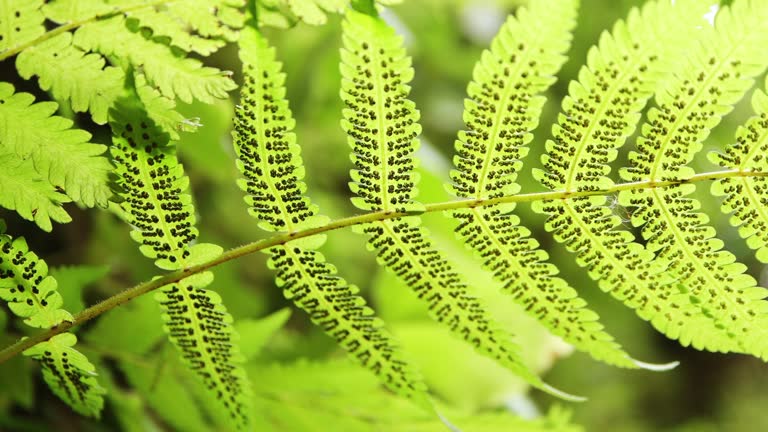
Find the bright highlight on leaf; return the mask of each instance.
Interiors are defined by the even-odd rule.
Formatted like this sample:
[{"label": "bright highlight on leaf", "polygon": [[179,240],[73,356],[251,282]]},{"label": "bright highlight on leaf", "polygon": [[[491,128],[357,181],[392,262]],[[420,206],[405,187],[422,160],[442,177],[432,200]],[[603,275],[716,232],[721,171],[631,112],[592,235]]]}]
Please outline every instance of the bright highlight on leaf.
[{"label": "bright highlight on leaf", "polygon": [[[768,34],[761,28],[768,19],[768,3],[756,1],[737,1],[730,7],[722,8],[715,18],[715,27],[704,27],[699,43],[686,58],[664,91],[656,93],[657,107],[651,109],[637,144],[637,150],[629,154],[630,166],[620,173],[626,181],[658,181],[673,178],[687,178],[695,172],[687,165],[701,148],[709,132],[753,84],[754,78],[768,67],[768,60],[763,49],[768,43]],[[642,228],[642,235],[647,240],[646,249],[656,254],[656,262],[666,267],[665,272],[675,278],[677,289],[687,295],[700,310],[699,314],[707,316],[733,340],[727,349],[768,358],[768,317],[763,306],[764,291],[730,252],[722,250],[724,243],[715,237],[715,229],[707,224],[709,217],[698,211],[700,204],[696,199],[687,197],[695,191],[695,185],[681,185],[662,189],[620,192],[619,201],[633,208],[632,225]]]},{"label": "bright highlight on leaf", "polygon": [[[421,211],[423,206],[413,200],[416,193],[415,161],[413,155],[417,147],[417,137],[421,130],[415,104],[407,98],[413,72],[399,36],[381,19],[351,10],[347,14],[343,25],[342,74],[341,96],[346,105],[342,127],[347,133],[355,168],[351,173],[351,190],[356,195],[352,200],[357,207],[365,210],[404,213]],[[431,317],[447,326],[475,348],[506,366],[536,387],[562,397],[574,398],[545,384],[522,360],[518,346],[492,322],[479,301],[470,295],[465,282],[428,239],[427,233],[414,218],[401,218],[360,225],[355,230],[370,236],[369,249],[377,252],[379,262],[393,272],[409,285],[420,299],[428,304]]]},{"label": "bright highlight on leaf", "polygon": [[[749,178],[738,178],[722,179],[712,184],[712,194],[726,197],[721,208],[724,213],[734,213],[730,220],[733,225],[739,227],[739,234],[746,239],[749,247],[756,250],[756,256],[762,263],[768,263],[768,179],[763,177]],[[768,154],[768,95],[763,91],[758,90],[751,99],[755,114],[736,134],[736,142],[728,147],[724,154],[713,153],[709,155],[712,161],[725,168],[746,172],[768,172],[768,160],[765,155]]]},{"label": "bright highlight on leaf", "polygon": [[[693,35],[706,23],[702,17],[710,7],[707,1],[677,1],[674,6],[666,0],[648,2],[641,10],[632,10],[626,22],[617,23],[612,33],[604,33],[598,46],[591,49],[579,80],[569,85],[569,95],[563,101],[563,113],[558,124],[553,127],[554,139],[546,143],[547,153],[541,158],[546,171],[533,173],[549,189],[573,191],[598,189],[613,186],[613,181],[609,178],[610,164],[617,156],[617,150],[634,130],[642,108],[664,80],[671,76],[680,55],[689,49],[693,40],[680,38],[668,28],[687,28]],[[577,263],[587,268],[591,277],[599,281],[600,287],[622,301],[670,338],[678,339],[682,344],[715,351],[726,350],[733,347],[729,337],[708,318],[698,312],[698,307],[679,291],[661,262],[656,262],[652,253],[635,242],[631,233],[618,229],[622,219],[614,213],[604,195],[534,203],[533,208],[550,216],[545,227],[577,257]]]},{"label": "bright highlight on leaf", "polygon": [[[529,9],[521,7],[516,17],[510,17],[475,67],[473,81],[469,84],[464,116],[468,129],[459,133],[454,161],[458,170],[452,172],[453,185],[448,186],[456,196],[464,198],[494,198],[517,193],[520,188],[516,181],[522,158],[528,153],[527,144],[534,138],[530,132],[537,126],[544,100],[541,95],[554,81],[554,75],[565,60],[563,53],[569,48],[570,34],[575,22],[577,4],[573,1],[554,0],[534,2]],[[505,290],[530,314],[546,325],[550,330],[578,348],[588,352],[596,358],[623,367],[641,366],[628,356],[601,327],[596,313],[586,308],[586,303],[566,281],[557,277],[557,267],[546,262],[547,254],[530,235],[530,230],[519,225],[521,219],[509,213],[515,208],[514,203],[451,211],[451,215],[461,223],[456,230],[457,236],[474,250],[484,264],[504,286]]]}]

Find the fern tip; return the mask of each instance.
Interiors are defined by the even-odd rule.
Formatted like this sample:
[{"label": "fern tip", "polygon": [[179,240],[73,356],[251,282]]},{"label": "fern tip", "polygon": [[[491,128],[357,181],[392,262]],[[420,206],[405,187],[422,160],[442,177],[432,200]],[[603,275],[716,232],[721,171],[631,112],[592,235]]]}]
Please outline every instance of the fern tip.
[{"label": "fern tip", "polygon": [[461,432],[461,429],[456,426],[452,423],[441,413],[436,409],[435,408],[435,413],[436,413],[440,420],[446,427],[446,428],[452,432]]},{"label": "fern tip", "polygon": [[572,402],[584,402],[589,399],[586,397],[575,395],[570,394],[556,388],[548,384],[544,383],[539,387],[543,391],[558,398]]},{"label": "fern tip", "polygon": [[630,360],[639,368],[651,371],[658,372],[663,372],[671,370],[677,367],[681,363],[678,361],[674,361],[662,364],[649,363],[641,361],[634,359]]}]

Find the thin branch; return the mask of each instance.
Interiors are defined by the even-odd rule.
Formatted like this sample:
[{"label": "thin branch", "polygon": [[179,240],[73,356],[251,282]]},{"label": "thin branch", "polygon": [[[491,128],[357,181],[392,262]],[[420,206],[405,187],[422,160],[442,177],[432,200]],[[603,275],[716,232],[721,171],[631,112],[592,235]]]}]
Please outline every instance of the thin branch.
[{"label": "thin branch", "polygon": [[[137,297],[190,276],[210,269],[226,262],[295,240],[344,228],[373,222],[416,215],[412,213],[378,211],[340,219],[319,227],[274,236],[270,238],[243,245],[225,252],[217,258],[204,263],[171,273],[153,280],[141,283],[112,296],[86,309],[75,315],[72,322],[65,322],[55,327],[20,340],[0,351],[0,364],[39,343],[43,342],[54,336],[86,322],[112,309]],[[686,179],[662,181],[646,181],[621,183],[605,189],[588,191],[556,191],[520,194],[489,199],[455,200],[425,205],[424,213],[489,206],[498,204],[570,199],[582,197],[614,194],[626,190],[661,188],[684,184],[738,177],[768,177],[768,172],[756,172],[733,170],[699,173]]]}]

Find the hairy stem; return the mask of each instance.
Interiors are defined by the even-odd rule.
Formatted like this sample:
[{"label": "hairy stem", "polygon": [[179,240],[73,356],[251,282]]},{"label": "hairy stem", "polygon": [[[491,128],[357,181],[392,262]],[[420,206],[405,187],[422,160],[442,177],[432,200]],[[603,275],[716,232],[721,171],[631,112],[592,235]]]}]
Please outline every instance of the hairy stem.
[{"label": "hairy stem", "polygon": [[[322,226],[272,237],[267,239],[249,243],[227,251],[215,259],[171,273],[159,278],[139,284],[120,292],[86,309],[75,315],[72,322],[65,322],[55,327],[22,339],[0,351],[0,363],[4,362],[27,349],[73,327],[84,323],[112,309],[137,297],[190,276],[210,269],[224,263],[274,246],[286,244],[290,241],[357,225],[412,215],[412,213],[378,211],[339,219]],[[555,191],[519,194],[488,199],[453,200],[425,205],[423,213],[487,206],[504,203],[514,203],[566,199],[589,196],[614,194],[624,190],[663,188],[682,184],[702,182],[726,178],[753,177],[768,177],[768,172],[757,172],[734,170],[699,173],[685,179],[665,181],[644,181],[621,183],[605,189],[590,191]]]}]

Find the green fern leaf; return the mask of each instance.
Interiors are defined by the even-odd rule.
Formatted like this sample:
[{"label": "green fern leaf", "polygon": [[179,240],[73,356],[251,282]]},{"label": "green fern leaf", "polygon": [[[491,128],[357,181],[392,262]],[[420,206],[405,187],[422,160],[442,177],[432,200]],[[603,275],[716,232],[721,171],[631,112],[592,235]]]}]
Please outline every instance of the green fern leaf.
[{"label": "green fern leaf", "polygon": [[[294,122],[285,94],[285,76],[281,71],[281,65],[275,59],[275,53],[261,34],[253,28],[247,28],[241,33],[240,54],[244,66],[245,84],[242,89],[241,105],[237,108],[233,135],[238,167],[245,177],[237,183],[247,194],[246,201],[249,206],[249,213],[257,219],[261,228],[273,232],[290,232],[320,224],[325,220],[304,193],[306,188],[300,150],[293,132]],[[277,282],[289,299],[309,314],[312,320],[331,336],[359,363],[373,372],[393,391],[412,398],[423,405],[429,406],[425,386],[402,358],[391,337],[382,327],[381,322],[358,294],[359,289],[337,276],[335,267],[327,262],[322,254],[316,250],[325,240],[325,236],[317,236],[270,248],[269,267],[277,271]]]},{"label": "green fern leaf", "polygon": [[[138,9],[128,12],[128,16],[139,21],[141,27],[149,28],[155,37],[168,37],[173,45],[189,52],[193,51],[206,56],[218,50],[227,42],[236,40],[239,29],[243,26],[245,17],[241,9],[245,2],[241,0],[188,0],[155,5],[151,7]],[[121,0],[110,4],[125,5],[135,4],[135,0]]]},{"label": "green fern leaf", "polygon": [[[746,240],[749,247],[756,250],[756,256],[762,263],[768,263],[768,201],[768,180],[764,177],[738,177],[715,181],[712,185],[712,194],[725,197],[721,210],[726,214],[734,213],[730,220],[732,225],[739,227],[739,234]],[[709,153],[710,159],[722,167],[743,172],[768,172],[768,161],[765,156],[768,152],[768,95],[763,91],[756,91],[753,97],[752,104],[756,114],[746,125],[738,130],[736,137],[736,143],[728,147],[725,154]]]},{"label": "green fern leaf", "polygon": [[125,61],[145,75],[149,84],[157,88],[163,95],[173,99],[177,97],[188,104],[194,99],[211,104],[215,98],[223,98],[227,96],[227,92],[236,86],[227,74],[217,69],[203,66],[201,62],[195,59],[183,57],[183,53],[176,53],[170,47],[150,38],[121,16],[116,17],[88,24],[79,28],[75,34],[74,44],[84,50],[95,51],[107,56],[125,56]]},{"label": "green fern leaf", "polygon": [[67,32],[25,50],[17,56],[16,64],[18,72],[23,78],[28,79],[35,75],[39,76],[40,87],[44,90],[51,90],[57,100],[71,100],[71,109],[76,112],[90,111],[96,124],[106,124],[108,110],[121,93],[123,88],[124,74],[120,68],[105,65],[105,59],[97,54],[87,54],[72,45],[72,34]]},{"label": "green fern leaf", "polygon": [[40,10],[43,5],[43,0],[0,0],[0,53],[9,49],[30,41],[43,34],[46,31],[43,25],[44,17]]},{"label": "green fern leaf", "polygon": [[302,21],[308,24],[315,25],[321,25],[327,22],[326,12],[342,13],[349,2],[344,0],[285,0],[290,8],[291,12],[297,16]]},{"label": "green fern leaf", "polygon": [[52,115],[58,107],[54,102],[33,103],[34,97],[27,93],[15,93],[12,85],[0,82],[0,150],[13,152],[24,160],[31,156],[37,172],[55,186],[61,187],[74,200],[91,207],[95,205],[105,206],[111,193],[107,184],[107,177],[111,167],[107,160],[100,156],[107,147],[89,143],[90,136],[86,131],[71,129],[72,121]]},{"label": "green fern leaf", "polygon": [[14,153],[0,153],[0,206],[17,211],[19,215],[25,219],[33,221],[43,230],[50,232],[52,228],[51,220],[61,223],[71,222],[71,218],[63,208],[62,204],[70,201],[69,197],[60,193],[49,183],[40,177],[36,172],[30,159],[25,160],[21,159]]},{"label": "green fern leaf", "polygon": [[[554,75],[565,60],[563,53],[568,49],[571,31],[575,23],[577,1],[537,1],[529,9],[521,8],[517,17],[509,18],[475,68],[473,81],[469,85],[464,117],[469,129],[459,133],[454,161],[458,170],[452,172],[453,183],[450,188],[457,197],[479,199],[510,195],[520,190],[515,178],[525,156],[545,98],[537,94],[546,90],[554,81]],[[456,231],[459,238],[473,249],[513,298],[553,332],[578,348],[591,353],[594,357],[616,365],[631,367],[638,366],[613,340],[597,321],[597,314],[583,306],[587,303],[564,280],[556,277],[557,267],[545,262],[548,253],[540,249],[526,228],[519,226],[519,218],[510,214],[514,208],[514,203],[451,211],[451,215],[461,222]]]},{"label": "green fern leaf", "polygon": [[9,309],[15,314],[24,318],[27,325],[38,328],[52,328],[64,321],[72,321],[72,315],[61,308],[63,304],[63,299],[57,289],[57,283],[55,279],[48,275],[48,268],[45,262],[29,249],[23,237],[15,239],[4,233],[4,226],[0,223],[0,298],[8,302]]},{"label": "green fern leaf", "polygon": [[[687,165],[701,148],[709,132],[754,83],[753,78],[768,66],[768,58],[754,48],[768,46],[768,33],[759,29],[768,18],[768,4],[743,0],[723,9],[716,16],[715,27],[706,27],[700,44],[682,65],[665,92],[657,93],[658,108],[651,109],[641,138],[637,142],[637,151],[630,153],[631,167],[621,171],[622,178],[629,181],[656,181],[689,177],[694,171]],[[756,287],[756,281],[745,273],[746,266],[736,262],[735,256],[723,249],[724,243],[715,237],[715,229],[707,224],[709,217],[699,212],[700,202],[688,197],[695,189],[695,185],[688,184],[665,188],[620,193],[620,202],[635,207],[632,218],[633,225],[641,227],[648,249],[656,254],[656,260],[667,265],[667,272],[677,278],[676,286],[701,308],[701,314],[709,316],[739,344],[738,349],[768,358],[766,333],[768,318],[763,311],[764,290]]]},{"label": "green fern leaf", "polygon": [[[679,53],[686,51],[690,43],[680,39],[667,28],[684,28],[691,32],[706,24],[703,17],[709,8],[709,2],[693,0],[678,1],[674,6],[667,0],[646,3],[642,10],[632,10],[626,22],[619,22],[610,34],[604,33],[598,46],[590,50],[586,65],[579,74],[579,81],[571,83],[568,96],[563,100],[563,113],[553,131],[554,139],[546,144],[547,153],[542,158],[546,171],[535,171],[534,176],[549,189],[570,191],[591,190],[614,185],[607,175],[619,148],[633,131],[642,109],[661,81],[669,76]],[[730,338],[710,320],[698,312],[698,308],[672,284],[673,280],[654,259],[653,254],[635,242],[631,232],[615,229],[622,224],[605,197],[586,197],[536,203],[532,208],[550,216],[545,228],[553,232],[556,239],[577,255],[578,264],[588,268],[591,277],[598,280],[601,288],[634,309],[640,317],[649,321],[661,332],[685,345],[717,351],[729,348]]]},{"label": "green fern leaf", "polygon": [[[63,24],[72,22],[85,20],[98,15],[105,15],[116,8],[112,1],[108,0],[53,0],[48,2],[41,8],[46,18],[56,23]],[[132,4],[139,4],[135,0]]]},{"label": "green fern leaf", "polygon": [[[408,83],[414,74],[400,38],[382,19],[349,10],[343,25],[344,48],[341,53],[342,90],[341,96],[347,107],[343,112],[342,128],[347,132],[354,165],[351,187],[356,196],[352,200],[357,207],[367,211],[418,212],[424,207],[413,200],[416,190],[415,161],[413,157],[420,128],[414,103],[407,99],[409,91]],[[487,355],[505,365],[535,386],[561,396],[567,396],[545,384],[528,367],[520,357],[519,349],[504,332],[496,329],[478,300],[470,295],[463,281],[439,251],[432,246],[425,229],[418,226],[418,220],[406,217],[360,225],[356,231],[370,235],[369,248],[377,251],[379,261],[406,282],[429,307],[430,315]]]},{"label": "green fern leaf", "polygon": [[64,333],[54,336],[49,340],[38,344],[23,353],[40,361],[43,369],[43,378],[54,393],[69,405],[75,411],[85,416],[99,418],[103,405],[103,395],[107,392],[97,383],[95,368],[83,354],[73,348],[78,339],[71,333]]},{"label": "green fern leaf", "polygon": [[[168,270],[178,270],[213,259],[222,253],[221,247],[209,244],[188,245],[197,238],[198,231],[194,226],[195,220],[191,197],[186,192],[189,182],[176,158],[175,147],[169,143],[169,138],[134,101],[121,100],[112,114],[113,145],[112,152],[124,200],[121,205],[135,229],[131,234],[145,256],[155,260],[156,266]],[[250,395],[247,379],[240,365],[242,358],[234,342],[238,338],[231,325],[232,319],[222,304],[219,295],[203,288],[211,283],[213,276],[210,272],[202,272],[168,286],[156,296],[163,310],[166,331],[188,366],[197,376],[230,419],[234,428],[246,430],[249,423]]]},{"label": "green fern leaf", "polygon": [[156,89],[146,83],[146,78],[143,74],[137,73],[134,76],[134,85],[138,96],[145,108],[149,117],[168,134],[172,140],[178,140],[180,137],[179,132],[194,132],[199,125],[199,123],[186,119],[177,111],[175,101],[164,96]]}]

